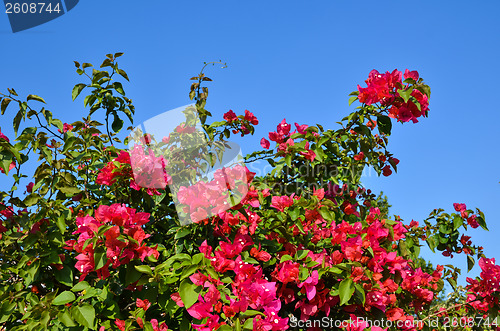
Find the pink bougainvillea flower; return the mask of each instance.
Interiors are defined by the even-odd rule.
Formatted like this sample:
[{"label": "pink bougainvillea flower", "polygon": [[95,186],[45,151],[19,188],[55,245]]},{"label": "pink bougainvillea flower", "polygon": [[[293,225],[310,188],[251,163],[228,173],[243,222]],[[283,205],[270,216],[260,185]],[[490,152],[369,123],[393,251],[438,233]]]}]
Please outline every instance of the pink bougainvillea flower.
[{"label": "pink bougainvillea flower", "polygon": [[35,183],[31,182],[26,186],[26,190],[28,193],[32,193],[34,185],[34,184]]},{"label": "pink bougainvillea flower", "polygon": [[138,298],[136,300],[136,306],[145,310],[146,311],[151,305],[151,304],[148,299],[142,300]]},{"label": "pink bougainvillea flower", "polygon": [[294,123],[294,125],[296,126],[297,132],[300,134],[304,134],[304,135],[308,132],[304,131],[309,127],[307,124],[299,125],[298,123]]},{"label": "pink bougainvillea flower", "polygon": [[414,79],[412,80],[418,81],[419,77],[419,73],[416,71],[411,71],[408,69],[406,69],[404,74],[404,78],[405,80],[409,78]]},{"label": "pink bougainvillea flower", "polygon": [[212,316],[211,312],[213,311],[213,305],[210,303],[205,302],[205,301],[201,295],[200,295],[197,303],[194,304],[194,305],[187,309],[187,312],[193,317],[197,319],[201,320],[207,317]]},{"label": "pink bougainvillea flower", "polygon": [[363,152],[359,152],[361,153],[354,155],[354,160],[358,161],[362,161],[365,157],[365,156]]},{"label": "pink bougainvillea flower", "polygon": [[230,110],[223,115],[224,120],[225,120],[229,123],[236,121],[238,119],[236,114],[231,110]]},{"label": "pink bougainvillea flower", "polygon": [[282,137],[288,136],[290,132],[291,126],[291,125],[286,122],[286,119],[283,119],[281,123],[277,125],[277,133]]},{"label": "pink bougainvillea flower", "polygon": [[318,283],[318,271],[314,270],[311,275],[305,281],[298,284],[299,289],[300,288],[304,287],[306,292],[306,295],[309,301],[310,301],[315,297],[316,293],[316,286]]},{"label": "pink bougainvillea flower", "polygon": [[62,133],[64,132],[65,133],[69,131],[73,131],[72,130],[74,127],[71,125],[67,123],[64,123],[63,125],[63,129],[61,132],[61,129],[58,129],[59,132]]},{"label": "pink bougainvillea flower", "polygon": [[383,175],[386,176],[386,177],[391,175],[392,173],[392,171],[389,165],[386,165],[383,169]]},{"label": "pink bougainvillea flower", "polygon": [[267,139],[263,138],[262,138],[260,142],[261,146],[265,149],[269,149],[270,147],[270,143]]},{"label": "pink bougainvillea flower", "polygon": [[285,208],[293,205],[293,197],[285,196],[273,196],[272,199],[271,207],[273,207],[281,211],[284,211]]},{"label": "pink bougainvillea flower", "polygon": [[258,120],[253,113],[247,110],[245,110],[245,114],[244,119],[248,121],[252,124],[254,125],[258,125],[259,121]]},{"label": "pink bougainvillea flower", "polygon": [[125,331],[125,321],[118,319],[116,319],[115,322],[116,326],[118,327],[120,331]]}]

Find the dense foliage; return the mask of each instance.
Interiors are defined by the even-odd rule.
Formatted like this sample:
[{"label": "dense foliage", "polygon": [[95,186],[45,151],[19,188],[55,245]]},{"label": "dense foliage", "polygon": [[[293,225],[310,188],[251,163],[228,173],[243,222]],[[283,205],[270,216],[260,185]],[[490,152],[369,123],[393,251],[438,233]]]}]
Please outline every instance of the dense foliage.
[{"label": "dense foliage", "polygon": [[[118,133],[124,127],[123,113],[132,122],[135,109],[118,78],[129,79],[125,71],[117,65],[119,54],[109,54],[99,68],[75,62],[77,73],[88,81],[74,86],[72,97],[82,99],[89,115],[71,125],[53,117],[42,98],[33,94],[22,99],[13,88],[0,95],[2,124],[12,115],[15,138],[0,133],[0,170],[14,185],[0,194],[0,326],[7,330],[247,330],[326,329],[365,330],[467,329],[482,330],[495,326],[499,309],[500,267],[462,232],[469,227],[487,229],[482,211],[468,209],[465,204],[456,203],[450,213],[442,209],[433,210],[427,220],[406,222],[388,214],[387,201],[364,187],[360,181],[363,171],[371,166],[381,176],[393,176],[400,161],[387,149],[393,122],[415,123],[428,116],[430,90],[416,71],[370,72],[365,87],[358,86],[348,102],[360,104],[335,130],[284,121],[260,143],[264,149],[245,156],[245,164],[266,159],[273,171],[257,176],[242,164],[216,171],[209,181],[197,181],[197,169],[214,165],[228,147],[227,141],[233,134],[252,135],[259,119],[247,109],[241,116],[230,110],[218,122],[208,123],[211,113],[205,109],[210,79],[201,72],[193,81],[189,95],[196,109],[168,137],[157,137],[136,131],[122,142]],[[470,269],[478,259],[482,274],[464,288],[455,284],[459,270],[452,265],[434,267],[420,257],[420,248],[423,243],[446,256],[465,254]],[[193,163],[186,165],[180,143],[199,137],[200,131],[195,130],[197,117],[206,146],[194,149]],[[446,280],[455,292],[443,301],[442,292]],[[174,185],[181,173],[191,185]],[[236,193],[237,201],[228,208],[220,208]],[[37,167],[33,174],[23,172],[31,165]],[[129,149],[125,146],[133,141],[142,142]]]}]

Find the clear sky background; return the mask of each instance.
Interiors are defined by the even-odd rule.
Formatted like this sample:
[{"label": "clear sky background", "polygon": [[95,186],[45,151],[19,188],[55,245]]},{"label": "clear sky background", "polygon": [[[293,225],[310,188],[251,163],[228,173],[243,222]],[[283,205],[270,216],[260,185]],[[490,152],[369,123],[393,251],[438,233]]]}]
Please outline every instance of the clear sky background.
[{"label": "clear sky background", "polygon": [[[336,122],[349,113],[348,94],[366,79],[370,70],[416,69],[432,89],[429,117],[416,124],[395,125],[389,148],[401,161],[398,174],[388,178],[364,177],[364,183],[375,191],[383,190],[392,205],[391,212],[400,215],[405,221],[422,220],[435,208],[441,207],[451,212],[455,201],[484,210],[490,233],[479,229],[469,231],[474,243],[482,243],[488,256],[500,258],[499,236],[500,232],[500,178],[498,134],[499,94],[498,90],[500,39],[500,2],[496,1],[375,1],[173,1],[83,0],[71,11],[59,18],[33,29],[12,34],[6,13],[0,12],[0,90],[12,87],[24,96],[30,93],[44,97],[54,114],[65,122],[74,122],[86,114],[82,99],[71,102],[71,89],[83,79],[76,74],[72,60],[100,65],[106,53],[125,52],[119,63],[128,73],[132,83],[124,85],[128,97],[132,98],[137,109],[136,124],[171,109],[190,103],[188,96],[191,77],[197,75],[204,62],[220,60],[228,64],[228,69],[208,68],[207,74],[212,80],[207,108],[218,119],[231,108],[239,115],[246,109],[253,111],[260,120],[255,136],[245,140],[242,152],[249,153],[260,148],[259,141],[284,118],[293,123],[321,124],[328,128],[337,128]],[[425,249],[425,257],[436,263],[452,263],[466,269],[465,256],[459,255],[453,259],[429,255]],[[12,113],[0,119],[1,131],[12,137]],[[476,266],[471,275],[479,274]]]}]

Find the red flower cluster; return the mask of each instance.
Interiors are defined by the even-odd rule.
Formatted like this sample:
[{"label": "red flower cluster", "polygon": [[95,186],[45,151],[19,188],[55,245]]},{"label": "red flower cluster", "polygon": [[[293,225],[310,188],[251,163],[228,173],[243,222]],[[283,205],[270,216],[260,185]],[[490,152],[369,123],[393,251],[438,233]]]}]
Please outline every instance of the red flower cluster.
[{"label": "red flower cluster", "polygon": [[[413,86],[408,84],[404,85],[402,81],[403,75],[401,71],[395,70],[391,73],[387,72],[382,74],[375,70],[371,70],[369,77],[366,81],[367,87],[363,88],[358,84],[359,93],[358,98],[360,102],[369,105],[379,103],[385,107],[389,107],[389,116],[403,122],[407,122],[411,120],[415,123],[418,122],[417,118],[421,116],[427,116],[429,101],[428,96]],[[406,69],[404,75],[404,79],[412,79],[416,83],[419,79],[419,75],[417,71],[410,71]],[[411,89],[410,95],[406,102],[399,91],[408,91]]]},{"label": "red flower cluster", "polygon": [[62,133],[64,132],[65,133],[69,131],[73,131],[71,130],[75,127],[67,123],[64,123],[63,125],[63,129],[61,132],[61,129],[58,129],[59,132]]},{"label": "red flower cluster", "polygon": [[223,115],[224,120],[229,124],[231,124],[234,128],[232,132],[235,134],[241,131],[241,136],[251,133],[248,127],[250,125],[258,125],[259,123],[258,118],[251,112],[245,109],[245,115],[238,117],[231,109]]},{"label": "red flower cluster", "polygon": [[391,73],[387,72],[382,74],[375,69],[370,72],[367,80],[365,80],[367,87],[363,88],[358,84],[358,89],[359,93],[358,98],[360,102],[369,105],[380,102],[382,105],[386,106],[392,103],[395,97],[395,90],[403,88],[402,81],[402,72],[396,69]]},{"label": "red flower cluster", "polygon": [[499,303],[500,283],[500,266],[496,265],[494,259],[481,258],[478,263],[481,268],[480,279],[475,279],[467,278],[468,286],[467,284],[467,289],[470,293],[467,298],[467,300],[474,308],[485,312],[490,309],[498,311],[500,307]]},{"label": "red flower cluster", "polygon": [[[73,250],[80,253],[76,258],[78,261],[75,266],[82,274],[80,282],[92,271],[96,271],[99,278],[104,279],[109,276],[109,268],[110,264],[115,269],[130,262],[131,260],[140,259],[142,262],[148,256],[153,256],[158,258],[159,254],[156,248],[147,247],[143,241],[150,236],[143,231],[142,226],[148,222],[150,214],[142,212],[136,212],[136,210],[120,204],[114,204],[110,206],[103,205],[99,206],[95,213],[95,217],[89,216],[77,217],[76,222],[78,229],[72,234],[79,234],[78,240],[67,240],[65,248]],[[107,260],[102,267],[96,270],[95,251],[99,247],[105,247]],[[103,226],[109,228],[102,236],[98,236],[98,233]],[[94,244],[90,239],[97,238]]]},{"label": "red flower cluster", "polygon": [[467,209],[466,205],[462,203],[455,203],[453,204],[455,211],[460,212],[461,217],[466,220],[469,225],[473,228],[475,228],[479,227],[479,223],[477,221],[477,215],[469,213],[471,212],[467,210]]},{"label": "red flower cluster", "polygon": [[112,161],[107,163],[99,172],[96,183],[102,185],[111,186],[119,180],[123,180],[129,182],[129,186],[135,190],[139,190],[146,187],[148,195],[161,195],[156,188],[165,188],[167,184],[171,183],[171,178],[165,171],[166,160],[162,157],[156,157],[150,149],[148,155],[140,145],[135,145],[131,152],[121,151],[119,155]]},{"label": "red flower cluster", "polygon": [[[223,273],[231,271],[235,273],[231,285],[232,289],[231,296],[224,294],[227,300],[221,301],[221,294],[217,288],[222,282],[200,272],[189,277],[194,284],[207,289],[204,295],[200,294],[198,302],[187,310],[190,315],[199,320],[208,319],[204,324],[192,324],[196,330],[215,330],[226,323],[220,321],[220,313],[224,312],[226,317],[232,317],[237,314],[251,309],[264,312],[265,317],[259,316],[253,320],[254,330],[288,330],[288,318],[282,318],[278,316],[282,302],[278,299],[276,282],[270,282],[264,278],[263,271],[260,266],[247,263],[242,260],[241,253],[249,249],[254,244],[251,236],[237,233],[234,242],[222,241],[219,246],[219,250],[213,251],[212,247],[208,246],[206,241],[201,245],[200,250],[211,263],[212,267],[218,272]],[[179,305],[184,306],[177,293],[173,295]]]},{"label": "red flower cluster", "polygon": [[[182,209],[185,214],[190,215],[191,221],[198,223],[204,220],[206,224],[208,217],[222,213],[232,207],[230,202],[235,199],[243,200],[249,191],[248,184],[252,179],[254,175],[244,166],[240,165],[236,165],[230,168],[222,168],[214,172],[213,179],[208,182],[201,181],[192,186],[181,186],[177,193],[177,200],[181,204],[177,207]],[[253,201],[257,200],[254,193]]]},{"label": "red flower cluster", "polygon": [[[301,125],[295,122],[296,130],[291,132],[291,125],[286,122],[286,119],[283,119],[281,123],[277,125],[277,130],[269,133],[269,139],[274,142],[278,143],[278,151],[285,155],[292,153],[294,149],[292,148],[295,144],[295,141],[290,136],[297,132],[300,134],[304,135],[308,132],[304,131],[309,127],[305,124]],[[306,142],[304,147],[305,151],[300,151],[299,154],[303,156],[311,162],[315,160],[316,156],[315,152],[310,149],[309,141]],[[266,138],[262,138],[260,143],[263,148],[268,149],[270,148],[270,143]],[[315,136],[319,135],[315,132],[313,132],[314,137]]]}]

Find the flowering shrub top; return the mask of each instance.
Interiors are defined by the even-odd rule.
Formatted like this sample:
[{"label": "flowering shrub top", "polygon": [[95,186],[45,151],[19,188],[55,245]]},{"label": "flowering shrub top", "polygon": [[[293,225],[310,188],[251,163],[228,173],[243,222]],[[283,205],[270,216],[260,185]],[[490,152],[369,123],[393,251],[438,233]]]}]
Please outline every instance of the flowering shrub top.
[{"label": "flowering shrub top", "polygon": [[[459,232],[470,227],[487,229],[481,210],[469,210],[465,204],[457,203],[452,214],[436,208],[426,220],[406,222],[389,214],[387,201],[361,185],[361,173],[370,166],[380,175],[392,176],[400,161],[387,149],[393,120],[404,123],[428,116],[430,90],[416,71],[370,72],[365,86],[352,93],[350,103],[359,101],[359,106],[341,122],[337,130],[282,120],[261,142],[263,149],[246,156],[245,164],[264,159],[274,170],[260,177],[242,164],[216,170],[208,180],[198,180],[204,163],[213,166],[217,159],[204,153],[204,146],[192,150],[194,157],[187,163],[179,152],[179,141],[202,138],[219,158],[232,134],[251,135],[259,121],[248,109],[240,115],[230,109],[219,122],[206,123],[211,114],[205,109],[209,89],[201,85],[211,80],[202,73],[193,79],[190,95],[200,119],[201,136],[190,116],[167,137],[157,137],[139,132],[129,138],[142,142],[127,151],[118,147],[121,142],[117,135],[124,125],[121,114],[133,120],[134,108],[116,77],[129,78],[115,61],[121,54],[108,55],[100,69],[93,69],[89,82],[74,86],[73,100],[85,90],[91,90],[83,100],[90,111],[85,119],[69,124],[53,118],[48,109],[31,106],[35,102],[45,102],[41,97],[29,94],[24,102],[13,88],[1,96],[1,115],[10,116],[13,103],[20,107],[13,117],[15,138],[0,133],[0,168],[13,184],[11,190],[0,192],[0,325],[9,330],[256,330],[321,330],[325,319],[342,322],[334,327],[345,330],[415,330],[423,328],[417,323],[435,318],[497,318],[499,307],[498,265],[483,255],[482,247],[473,245],[471,237]],[[434,267],[419,256],[422,243],[448,257],[464,253],[470,269],[478,258],[482,273],[478,279],[469,279],[466,289],[455,284],[459,270],[451,265]],[[21,171],[34,155],[38,156],[35,173],[29,176]],[[440,299],[446,279],[455,292],[447,302]],[[175,169],[186,169],[189,180],[179,183]],[[75,62],[78,74],[84,75],[92,64]],[[373,325],[368,321],[383,321],[395,324]],[[17,188],[28,181],[24,194]],[[104,118],[105,126],[92,117]],[[444,323],[432,328],[444,330]],[[192,223],[181,222],[187,215]]]}]

